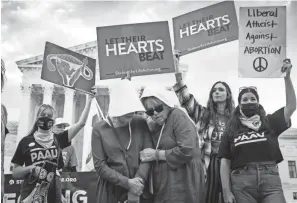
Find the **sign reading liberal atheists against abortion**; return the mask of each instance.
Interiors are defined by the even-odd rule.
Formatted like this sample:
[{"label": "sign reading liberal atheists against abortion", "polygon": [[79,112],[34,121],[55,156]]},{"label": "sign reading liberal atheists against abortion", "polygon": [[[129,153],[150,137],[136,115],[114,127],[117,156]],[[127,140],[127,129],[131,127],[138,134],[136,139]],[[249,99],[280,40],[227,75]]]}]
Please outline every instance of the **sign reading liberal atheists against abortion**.
[{"label": "sign reading liberal atheists against abortion", "polygon": [[175,49],[180,51],[182,55],[197,51],[231,41],[238,39],[238,23],[234,3],[233,1],[226,1],[224,2],[218,3],[186,14],[173,18],[173,25],[174,33]]},{"label": "sign reading liberal atheists against abortion", "polygon": [[80,91],[90,93],[92,88],[95,84],[95,80],[96,60],[91,58],[64,48],[56,45],[49,42],[46,42],[44,55],[41,75],[41,79],[60,85]]},{"label": "sign reading liberal atheists against abortion", "polygon": [[283,61],[286,57],[286,9],[285,5],[280,7],[244,7],[240,8],[239,50],[239,77],[252,78],[276,78],[286,76],[282,68]]},{"label": "sign reading liberal atheists against abortion", "polygon": [[148,75],[175,72],[171,42],[167,20],[162,22],[158,22],[110,26],[104,27],[97,27],[97,36],[100,72],[100,79],[105,79],[122,78],[128,71],[133,76]]}]

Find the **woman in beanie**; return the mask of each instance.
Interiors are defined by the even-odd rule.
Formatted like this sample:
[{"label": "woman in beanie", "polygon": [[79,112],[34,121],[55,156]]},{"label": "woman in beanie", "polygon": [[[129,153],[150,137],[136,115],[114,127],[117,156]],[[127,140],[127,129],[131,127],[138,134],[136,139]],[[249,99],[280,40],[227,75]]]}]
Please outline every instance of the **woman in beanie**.
[{"label": "woman in beanie", "polygon": [[[206,106],[201,105],[192,94],[190,94],[186,85],[181,77],[181,73],[176,72],[176,83],[173,87],[182,106],[186,109],[188,114],[195,123],[197,128],[200,141],[199,145],[201,150],[204,167],[204,171],[206,179],[206,191],[205,203],[219,203],[222,198],[222,192],[220,174],[220,160],[218,157],[218,151],[226,125],[235,107],[231,90],[229,86],[226,82],[220,81],[214,83],[209,92],[207,104]],[[179,58],[177,52],[176,61],[177,68],[178,70]]]},{"label": "woman in beanie", "polygon": [[152,148],[152,142],[146,122],[142,117],[135,114],[137,112],[145,112],[144,108],[140,101],[136,90],[127,78],[120,81],[109,89],[110,99],[108,114],[107,119],[99,122],[94,126],[92,133],[92,152],[95,169],[98,175],[97,191],[96,198],[96,203],[118,203],[129,202],[142,203],[147,201],[143,195],[144,185],[150,170],[150,163],[140,163],[140,151],[146,148]]},{"label": "woman in beanie", "polygon": [[238,98],[239,105],[235,110],[227,125],[219,151],[219,157],[222,158],[221,163],[221,175],[224,198],[225,203],[231,203],[235,202],[242,203],[285,203],[286,201],[283,192],[277,164],[283,160],[278,141],[278,136],[290,127],[290,118],[296,109],[296,97],[290,76],[292,66],[289,59],[284,60],[283,70],[286,71],[285,83],[286,91],[286,106],[278,110],[272,114],[266,115],[264,109],[259,103],[259,97],[256,87],[245,87],[241,88]]}]

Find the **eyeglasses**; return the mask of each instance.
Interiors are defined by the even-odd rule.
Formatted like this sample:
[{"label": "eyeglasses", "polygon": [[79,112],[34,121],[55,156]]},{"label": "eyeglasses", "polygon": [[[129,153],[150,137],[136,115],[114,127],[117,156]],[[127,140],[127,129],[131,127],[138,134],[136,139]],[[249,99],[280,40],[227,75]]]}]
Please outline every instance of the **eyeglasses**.
[{"label": "eyeglasses", "polygon": [[146,111],[146,114],[149,116],[153,116],[155,111],[158,113],[162,112],[164,108],[163,109],[163,105],[160,105],[154,108],[151,108]]},{"label": "eyeglasses", "polygon": [[239,92],[240,92],[245,89],[252,89],[256,91],[257,93],[257,87],[253,86],[243,86],[245,87],[241,87],[239,88]]}]

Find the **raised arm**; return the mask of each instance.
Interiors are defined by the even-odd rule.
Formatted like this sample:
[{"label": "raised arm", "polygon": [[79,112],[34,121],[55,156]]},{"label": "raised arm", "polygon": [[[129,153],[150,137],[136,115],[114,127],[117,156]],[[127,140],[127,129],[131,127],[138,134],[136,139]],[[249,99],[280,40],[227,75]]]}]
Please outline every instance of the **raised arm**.
[{"label": "raised arm", "polygon": [[197,124],[201,118],[204,108],[202,107],[194,97],[193,95],[189,93],[188,88],[182,79],[182,74],[179,70],[179,58],[178,54],[175,54],[175,56],[174,61],[175,59],[176,72],[175,77],[176,75],[176,83],[173,87],[174,90],[178,98],[181,105],[181,106],[185,108],[188,114],[195,123]]},{"label": "raised arm", "polygon": [[289,59],[285,59],[287,60],[284,60],[283,70],[286,71],[286,75],[284,79],[285,80],[286,98],[286,105],[284,110],[284,114],[285,120],[288,123],[292,115],[296,109],[296,96],[294,88],[292,83],[291,76],[290,77],[291,73],[292,65]]},{"label": "raised arm", "polygon": [[78,122],[71,126],[70,127],[68,130],[68,140],[71,141],[77,134],[85,125],[90,109],[92,101],[92,100],[94,97],[94,95],[90,95],[90,93],[87,97],[86,104],[84,109],[80,117]]}]

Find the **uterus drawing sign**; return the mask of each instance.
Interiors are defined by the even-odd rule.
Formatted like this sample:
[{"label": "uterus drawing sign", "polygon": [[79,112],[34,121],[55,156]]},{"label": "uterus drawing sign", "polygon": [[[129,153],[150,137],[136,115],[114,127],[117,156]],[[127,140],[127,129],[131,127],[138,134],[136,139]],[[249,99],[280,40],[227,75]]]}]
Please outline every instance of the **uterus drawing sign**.
[{"label": "uterus drawing sign", "polygon": [[55,71],[57,70],[59,74],[62,78],[63,85],[68,87],[72,87],[74,86],[76,82],[80,77],[81,76],[87,80],[91,80],[94,76],[93,72],[88,66],[88,59],[87,57],[82,60],[84,61],[82,61],[75,57],[71,55],[67,54],[49,54],[46,58],[47,68],[51,71]]}]

